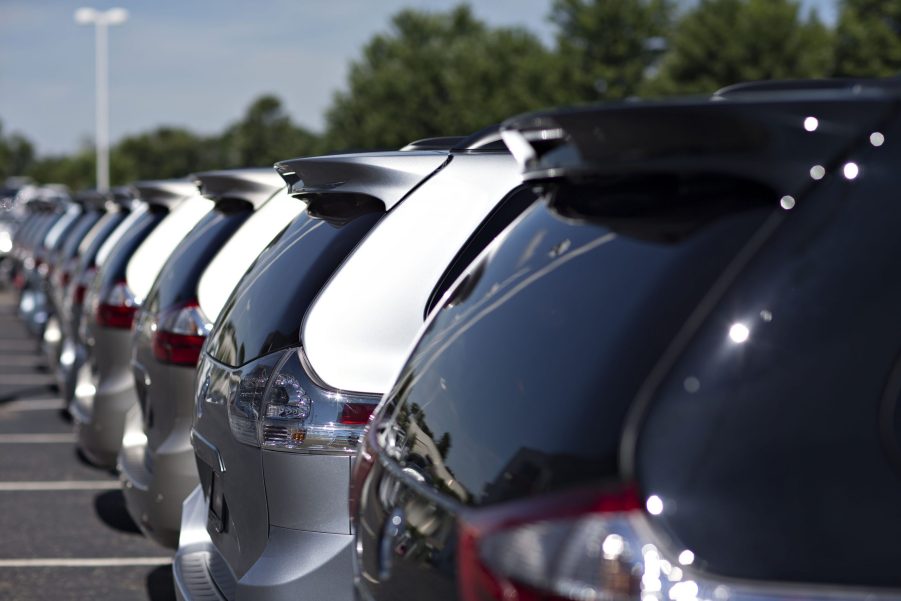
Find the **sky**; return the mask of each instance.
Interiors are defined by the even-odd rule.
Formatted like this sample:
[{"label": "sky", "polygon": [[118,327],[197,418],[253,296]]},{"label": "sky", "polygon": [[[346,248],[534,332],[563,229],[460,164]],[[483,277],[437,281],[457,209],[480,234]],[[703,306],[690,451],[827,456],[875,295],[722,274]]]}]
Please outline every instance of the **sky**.
[{"label": "sky", "polygon": [[[323,129],[325,112],[335,92],[344,88],[348,66],[372,36],[388,30],[391,16],[401,9],[446,10],[458,3],[448,0],[257,0],[253,2],[230,2],[226,0],[100,0],[90,5],[101,10],[121,5],[131,13],[128,22],[110,29],[110,131],[112,141],[162,125],[184,126],[198,133],[216,133],[239,118],[252,100],[266,92],[281,97],[294,121],[317,132]],[[73,13],[82,3],[63,0],[0,0],[0,119],[4,133],[18,132],[31,139],[40,154],[70,152],[92,138],[94,125],[93,28],[74,24]],[[525,26],[550,44],[554,33],[547,19],[551,0],[471,0],[475,15],[493,25]],[[805,9],[815,8],[826,23],[835,22],[837,0],[802,0]]]}]

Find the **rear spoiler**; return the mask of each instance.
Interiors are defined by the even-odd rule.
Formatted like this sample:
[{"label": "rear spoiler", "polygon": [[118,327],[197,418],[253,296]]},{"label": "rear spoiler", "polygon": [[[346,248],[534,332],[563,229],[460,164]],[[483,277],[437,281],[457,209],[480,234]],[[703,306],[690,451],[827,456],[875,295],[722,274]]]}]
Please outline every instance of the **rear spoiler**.
[{"label": "rear spoiler", "polygon": [[271,168],[254,168],[252,169],[240,169],[222,170],[203,172],[192,175],[201,194],[205,197],[215,201],[227,199],[239,199],[251,203],[256,209],[267,200],[278,190],[285,185],[278,173]]},{"label": "rear spoiler", "polygon": [[899,95],[889,88],[853,92],[839,91],[809,93],[802,98],[797,91],[776,92],[753,98],[622,104],[534,113],[509,119],[502,126],[503,138],[522,167],[525,180],[572,179],[585,178],[610,181],[616,178],[654,175],[684,177],[712,175],[748,180],[771,189],[776,199],[801,193],[826,174],[841,173],[847,161],[854,160],[854,151],[867,145],[870,133],[883,130],[893,118]]},{"label": "rear spoiler", "polygon": [[276,163],[275,168],[287,184],[289,193],[296,197],[317,197],[317,204],[321,207],[330,195],[361,195],[376,199],[388,210],[397,204],[417,185],[446,162],[448,156],[447,152],[429,151],[386,151],[388,152],[335,155],[294,159]]},{"label": "rear spoiler", "polygon": [[162,206],[171,209],[178,202],[184,198],[198,193],[196,185],[187,179],[170,179],[168,180],[149,180],[136,182],[131,186],[134,191],[135,197],[151,205]]},{"label": "rear spoiler", "polygon": [[109,199],[109,195],[94,189],[89,189],[76,192],[72,200],[83,207],[87,210],[94,210],[104,208]]}]

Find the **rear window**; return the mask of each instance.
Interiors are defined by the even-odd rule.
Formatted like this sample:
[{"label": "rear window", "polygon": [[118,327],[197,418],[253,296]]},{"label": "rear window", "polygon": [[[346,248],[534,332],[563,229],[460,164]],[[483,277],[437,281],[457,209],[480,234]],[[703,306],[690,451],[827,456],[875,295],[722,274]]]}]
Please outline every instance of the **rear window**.
[{"label": "rear window", "polygon": [[197,194],[183,199],[151,233],[134,252],[127,268],[126,277],[128,286],[140,303],[145,299],[165,262],[175,248],[214,206],[214,202]]},{"label": "rear window", "polygon": [[309,210],[302,213],[274,239],[267,249],[256,259],[229,298],[207,343],[207,353],[226,365],[238,366],[270,352],[298,344],[300,326],[309,305],[340,264],[385,212],[381,202],[358,202],[352,217],[344,219],[325,219],[312,216]]},{"label": "rear window", "polygon": [[114,285],[125,278],[126,270],[132,255],[144,240],[165,217],[168,213],[166,210],[151,206],[148,211],[140,213],[129,229],[122,234],[103,262],[103,268],[99,270],[99,277],[94,280],[94,285],[105,294]]},{"label": "rear window", "polygon": [[[445,493],[471,505],[487,504],[566,486],[587,479],[618,477],[618,446],[623,420],[634,393],[659,355],[704,291],[770,212],[756,207],[771,197],[745,182],[716,182],[702,191],[671,182],[643,178],[642,183],[554,188],[545,194],[469,267],[419,341],[385,408],[386,453],[419,473]],[[673,206],[699,204],[715,207],[689,223]]]},{"label": "rear window", "polygon": [[[731,578],[901,588],[896,542],[901,539],[901,405],[901,282],[901,216],[897,196],[897,158],[858,156],[862,175],[851,182],[834,175],[788,212],[784,223],[712,311],[659,388],[640,433],[636,465],[640,486],[663,500],[664,511],[654,522],[670,533],[677,547],[692,550],[697,568]],[[870,150],[875,155],[892,151],[888,147]],[[888,131],[887,140],[901,133]]]},{"label": "rear window", "polygon": [[167,259],[149,293],[146,302],[146,309],[152,313],[168,309],[190,300],[197,300],[197,285],[203,271],[222,246],[253,212],[251,204],[240,202],[226,208],[222,202],[213,210],[206,214],[179,244]]},{"label": "rear window", "polygon": [[83,238],[87,233],[100,219],[103,213],[95,210],[90,210],[83,214],[74,225],[70,233],[63,244],[61,253],[64,260],[75,256]]}]

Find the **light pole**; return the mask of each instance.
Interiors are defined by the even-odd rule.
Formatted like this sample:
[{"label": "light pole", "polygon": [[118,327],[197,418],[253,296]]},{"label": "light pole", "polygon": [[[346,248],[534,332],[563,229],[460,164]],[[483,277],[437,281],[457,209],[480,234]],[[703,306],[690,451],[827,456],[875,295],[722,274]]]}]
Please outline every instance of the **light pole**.
[{"label": "light pole", "polygon": [[108,88],[108,39],[107,34],[108,26],[122,24],[128,19],[128,12],[121,8],[114,8],[104,11],[99,11],[92,8],[79,8],[74,15],[76,23],[83,25],[93,24],[95,28],[95,106],[96,188],[103,193],[109,189],[109,111]]}]

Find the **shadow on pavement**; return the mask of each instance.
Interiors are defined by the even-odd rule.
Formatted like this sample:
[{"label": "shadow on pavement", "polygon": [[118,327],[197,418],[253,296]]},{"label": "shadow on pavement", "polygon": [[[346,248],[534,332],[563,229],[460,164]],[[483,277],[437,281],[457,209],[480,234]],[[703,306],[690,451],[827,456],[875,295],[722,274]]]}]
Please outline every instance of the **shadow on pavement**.
[{"label": "shadow on pavement", "polygon": [[94,504],[96,513],[103,523],[116,530],[123,532],[137,534],[141,534],[140,530],[130,517],[126,508],[124,496],[120,490],[113,490],[99,494],[95,497]]},{"label": "shadow on pavement", "polygon": [[156,568],[148,574],[146,581],[147,585],[149,599],[152,601],[171,601],[175,599],[175,591],[171,565],[166,565]]}]

